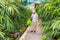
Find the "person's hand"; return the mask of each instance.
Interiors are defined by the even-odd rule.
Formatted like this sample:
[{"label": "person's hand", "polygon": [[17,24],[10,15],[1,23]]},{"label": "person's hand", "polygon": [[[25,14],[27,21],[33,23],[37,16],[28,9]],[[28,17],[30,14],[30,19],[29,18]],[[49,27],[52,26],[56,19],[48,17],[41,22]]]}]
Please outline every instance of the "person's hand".
[{"label": "person's hand", "polygon": [[39,22],[39,19],[36,20]]}]

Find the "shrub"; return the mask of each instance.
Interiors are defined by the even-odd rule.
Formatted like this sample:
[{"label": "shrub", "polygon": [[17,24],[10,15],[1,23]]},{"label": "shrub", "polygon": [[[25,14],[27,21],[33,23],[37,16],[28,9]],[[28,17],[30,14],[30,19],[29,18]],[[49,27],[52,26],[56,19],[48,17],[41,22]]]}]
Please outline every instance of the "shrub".
[{"label": "shrub", "polygon": [[[31,11],[30,9],[18,3],[18,2],[14,0],[10,1],[12,0],[1,0],[3,1],[0,0],[0,22],[1,30],[0,31],[5,34],[6,34],[5,37],[9,37],[9,34],[12,33],[16,33],[14,32],[18,31],[23,27],[27,26],[26,23],[28,18],[30,17]],[[5,36],[3,34],[0,35]],[[11,38],[7,38],[9,39]]]},{"label": "shrub", "polygon": [[[46,3],[43,7],[43,5],[41,5],[36,8],[37,10],[37,12],[42,20],[43,31],[44,35],[46,35],[45,39],[42,40],[51,40],[55,38],[56,38],[56,40],[58,39],[59,36],[60,38],[59,34],[60,36],[60,30],[59,32],[60,28],[60,25],[59,27],[60,23],[59,20],[60,22],[60,11],[59,13],[60,9],[59,6],[60,8],[60,0],[56,0],[55,2],[55,0],[51,0],[50,3]],[[53,29],[54,29],[54,30],[53,31]],[[48,35],[48,36],[47,37],[47,35]]]}]

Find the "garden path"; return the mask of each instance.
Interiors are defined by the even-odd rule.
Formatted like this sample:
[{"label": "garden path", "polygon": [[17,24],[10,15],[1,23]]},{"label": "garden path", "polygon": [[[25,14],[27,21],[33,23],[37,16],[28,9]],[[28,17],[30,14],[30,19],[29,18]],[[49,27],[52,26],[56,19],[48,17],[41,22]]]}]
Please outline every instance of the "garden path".
[{"label": "garden path", "polygon": [[[38,21],[36,33],[32,32],[30,32],[30,29],[33,27],[29,26],[22,36],[21,36],[19,40],[41,40],[42,36],[42,29],[40,25],[39,24],[41,23],[41,19],[39,23]],[[30,7],[29,8],[33,10],[34,9],[34,5],[32,4],[28,6]]]},{"label": "garden path", "polygon": [[21,36],[19,40],[41,40],[42,36],[42,28],[39,26],[38,25],[41,23],[38,23],[37,26],[37,28],[36,33],[32,32],[30,32],[30,29],[33,27],[29,26],[22,36]]}]

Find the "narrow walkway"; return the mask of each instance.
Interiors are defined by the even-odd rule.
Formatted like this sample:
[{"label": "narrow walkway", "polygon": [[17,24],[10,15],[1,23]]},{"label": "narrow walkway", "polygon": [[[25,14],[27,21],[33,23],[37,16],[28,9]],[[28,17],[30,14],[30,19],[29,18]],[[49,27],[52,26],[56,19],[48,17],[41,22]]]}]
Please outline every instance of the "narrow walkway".
[{"label": "narrow walkway", "polygon": [[28,27],[24,34],[23,34],[19,40],[40,40],[42,36],[42,28],[41,27],[37,25],[37,28],[36,33],[28,31],[32,28],[30,26]]},{"label": "narrow walkway", "polygon": [[28,32],[25,38],[25,40],[40,40],[42,36],[41,30],[40,27],[37,27],[37,29],[38,29],[36,33],[30,32]]},{"label": "narrow walkway", "polygon": [[[42,30],[41,26],[38,25],[42,22],[40,22],[37,24],[37,28],[36,33],[30,32],[30,29],[33,27],[29,26],[22,36],[21,36],[19,40],[41,40],[42,34]],[[34,9],[34,5],[32,3],[32,7],[30,4],[29,7],[30,8],[33,10]],[[40,21],[41,21],[41,20],[40,19]]]}]

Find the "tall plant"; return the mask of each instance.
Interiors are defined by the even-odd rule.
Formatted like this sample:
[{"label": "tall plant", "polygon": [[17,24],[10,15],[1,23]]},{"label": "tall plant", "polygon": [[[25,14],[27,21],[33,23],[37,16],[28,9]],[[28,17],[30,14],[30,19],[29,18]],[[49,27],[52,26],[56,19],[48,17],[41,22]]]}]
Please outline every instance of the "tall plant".
[{"label": "tall plant", "polygon": [[[37,9],[37,12],[42,20],[42,24],[43,28],[44,36],[43,40],[52,40],[52,38],[58,38],[56,40],[58,39],[59,36],[60,38],[59,34],[60,36],[60,31],[59,30],[60,26],[58,25],[60,25],[59,20],[60,22],[60,7],[59,9],[60,5],[60,0],[51,0],[50,2],[45,4],[44,6],[41,5],[35,9]],[[47,35],[48,35],[48,36],[47,37]]]},{"label": "tall plant", "polygon": [[[10,32],[16,32],[16,30],[19,31],[19,29],[20,29],[24,26],[26,26],[26,22],[29,17],[30,17],[31,11],[29,8],[27,8],[19,3],[17,2],[19,1],[14,0],[10,1],[12,0],[0,0],[0,26],[1,26],[0,30],[1,28],[0,33],[3,33],[1,34],[0,35],[3,35],[1,37],[3,38],[8,36]],[[9,37],[8,39],[10,39]]]}]

